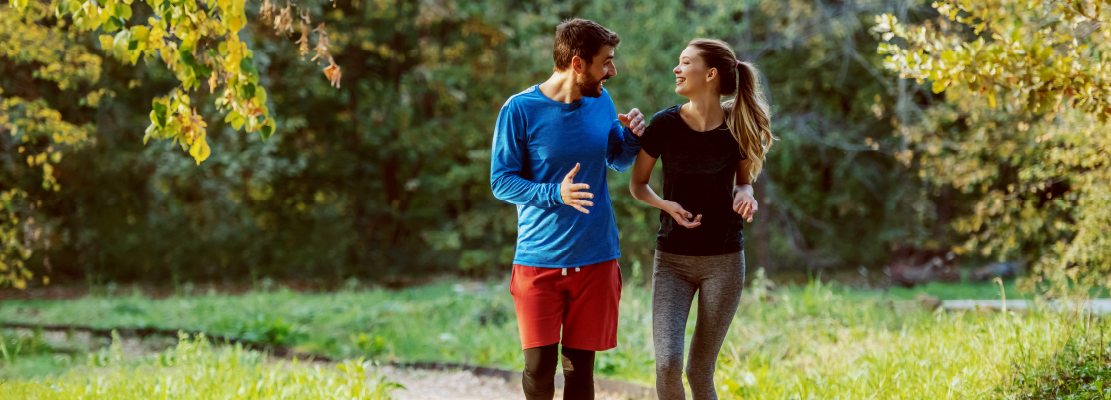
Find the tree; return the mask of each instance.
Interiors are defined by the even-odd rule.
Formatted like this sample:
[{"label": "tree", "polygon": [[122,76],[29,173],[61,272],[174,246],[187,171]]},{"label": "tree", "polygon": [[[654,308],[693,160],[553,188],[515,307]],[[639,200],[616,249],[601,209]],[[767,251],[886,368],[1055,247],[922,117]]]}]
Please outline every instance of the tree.
[{"label": "tree", "polygon": [[879,16],[873,32],[885,39],[878,52],[889,55],[884,66],[921,83],[929,80],[935,93],[945,92],[947,104],[928,110],[917,124],[905,124],[900,133],[916,146],[903,155],[920,163],[923,176],[935,185],[953,185],[971,198],[971,208],[953,226],[968,239],[959,250],[1002,258],[1031,257],[1041,275],[1059,284],[1069,280],[1111,286],[1111,229],[1111,163],[1111,131],[1106,126],[1111,113],[1111,14],[1100,1],[1017,1],[1011,0],[959,1],[934,3],[942,18],[917,25],[906,25],[891,15]]},{"label": "tree", "polygon": [[[154,98],[144,142],[151,138],[172,140],[188,152],[198,165],[212,153],[206,137],[208,123],[198,114],[192,100],[193,92],[206,83],[210,94],[220,92],[214,103],[236,130],[258,131],[264,139],[274,134],[274,121],[269,115],[266,90],[258,85],[258,73],[253,60],[253,52],[237,36],[247,22],[244,0],[177,1],[151,0],[147,9],[133,10],[131,0],[105,1],[54,0],[47,2],[16,0],[0,16],[0,52],[6,59],[2,69],[17,77],[15,93],[0,93],[0,132],[9,131],[30,168],[40,167],[43,190],[59,190],[54,171],[64,149],[86,145],[93,125],[68,121],[44,95],[30,77],[55,83],[57,91],[77,90],[82,94],[78,106],[95,108],[105,95],[113,95],[102,89],[92,89],[99,79],[102,59],[84,41],[87,33],[98,31],[106,33],[99,36],[100,48],[126,63],[135,64],[141,59],[149,66],[160,61],[179,81],[169,94]],[[0,269],[0,283],[24,287],[32,275],[23,262],[31,257],[31,243],[41,235],[43,228],[35,225],[33,210],[42,203],[41,197],[26,192],[28,171],[12,166],[13,178],[0,188]],[[327,33],[322,24],[314,31],[318,33],[317,57],[324,57],[331,64],[323,71],[337,88],[341,74],[328,51]],[[274,20],[275,29],[292,31],[289,5]],[[301,52],[307,54],[309,16],[301,15]],[[265,15],[273,11],[268,2],[263,6]]]}]

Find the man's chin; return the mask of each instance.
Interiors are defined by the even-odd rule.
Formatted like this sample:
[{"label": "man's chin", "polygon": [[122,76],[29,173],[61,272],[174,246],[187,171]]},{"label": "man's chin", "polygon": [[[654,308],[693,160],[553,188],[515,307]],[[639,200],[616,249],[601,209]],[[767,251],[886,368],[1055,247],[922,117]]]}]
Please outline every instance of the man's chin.
[{"label": "man's chin", "polygon": [[599,98],[602,94],[602,89],[601,85],[597,85],[599,86],[592,87],[588,89],[584,88],[580,90],[580,91],[584,97]]}]

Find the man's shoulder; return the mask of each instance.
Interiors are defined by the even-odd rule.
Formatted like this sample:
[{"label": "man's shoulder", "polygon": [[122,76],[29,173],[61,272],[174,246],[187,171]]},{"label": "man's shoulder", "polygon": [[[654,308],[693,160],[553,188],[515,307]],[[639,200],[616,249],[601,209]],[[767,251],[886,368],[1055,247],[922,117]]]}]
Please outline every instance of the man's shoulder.
[{"label": "man's shoulder", "polygon": [[537,92],[539,94],[538,85],[533,85],[510,97],[505,103],[503,107],[519,108],[526,107],[532,102],[539,100],[537,97]]}]

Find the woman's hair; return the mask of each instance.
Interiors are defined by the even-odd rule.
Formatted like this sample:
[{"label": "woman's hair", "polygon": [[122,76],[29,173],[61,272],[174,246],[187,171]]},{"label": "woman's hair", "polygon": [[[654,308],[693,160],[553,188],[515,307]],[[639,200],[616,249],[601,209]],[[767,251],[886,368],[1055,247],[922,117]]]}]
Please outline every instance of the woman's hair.
[{"label": "woman's hair", "polygon": [[739,144],[741,151],[750,162],[749,181],[754,182],[762,169],[766,154],[773,141],[778,139],[771,134],[769,108],[759,81],[759,73],[755,66],[747,62],[738,61],[734,53],[728,44],[721,40],[700,38],[692,40],[688,45],[697,48],[709,67],[718,69],[719,74],[720,95],[725,96],[736,94],[735,98],[725,101],[722,105],[726,112],[726,122],[727,126]]}]

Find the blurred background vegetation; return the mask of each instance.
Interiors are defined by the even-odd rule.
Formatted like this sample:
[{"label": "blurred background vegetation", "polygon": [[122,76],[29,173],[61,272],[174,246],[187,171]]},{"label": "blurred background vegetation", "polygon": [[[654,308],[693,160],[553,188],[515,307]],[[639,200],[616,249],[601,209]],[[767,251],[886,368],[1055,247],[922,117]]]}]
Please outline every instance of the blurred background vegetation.
[{"label": "blurred background vegetation", "polygon": [[[178,82],[164,64],[147,59],[131,66],[117,61],[93,37],[69,34],[59,65],[86,60],[72,71],[96,70],[96,75],[66,86],[43,76],[44,62],[19,58],[33,42],[16,34],[30,24],[63,32],[68,19],[51,16],[28,22],[3,5],[5,53],[0,54],[0,97],[25,99],[61,113],[48,125],[87,135],[80,146],[7,123],[32,114],[30,106],[5,106],[0,124],[0,193],[4,193],[0,253],[34,273],[34,280],[159,283],[239,281],[256,279],[312,279],[338,283],[353,277],[381,281],[444,273],[478,277],[497,276],[509,271],[516,235],[515,207],[494,199],[489,190],[490,145],[495,116],[506,98],[549,76],[554,27],[566,17],[594,19],[622,36],[616,54],[617,76],[606,84],[620,112],[637,106],[648,115],[685,100],[671,90],[677,56],[692,37],[719,37],[760,68],[773,111],[773,129],[778,138],[756,190],[762,210],[745,230],[748,268],[765,268],[770,274],[881,273],[896,248],[955,249],[967,263],[1040,258],[1073,233],[1036,234],[1004,224],[969,227],[968,218],[985,217],[982,194],[1014,180],[940,179],[946,170],[931,146],[946,148],[921,132],[941,126],[954,132],[975,132],[981,126],[961,125],[957,99],[933,92],[929,82],[898,78],[876,50],[883,40],[873,29],[878,14],[890,14],[914,25],[940,16],[930,2],[862,0],[841,2],[753,1],[401,1],[355,0],[296,5],[292,11],[328,25],[331,54],[344,73],[338,89],[320,71],[327,63],[297,57],[299,33],[278,32],[247,3],[248,23],[238,37],[254,51],[253,62],[276,128],[270,140],[227,124],[206,87],[191,91],[192,105],[206,122],[211,156],[200,164],[166,140],[144,143],[144,129],[151,124],[151,99],[166,95]],[[610,172],[609,182],[621,235],[622,265],[627,277],[648,278],[659,213],[626,194],[628,175]],[[977,165],[1007,177],[1019,168],[1014,160],[984,156]],[[1031,193],[1032,198],[1052,191],[1060,198],[1071,190],[1066,173]],[[1007,245],[982,249],[967,243],[992,228]],[[1032,217],[1068,223],[1076,215],[1037,206]],[[1007,120],[1006,110],[990,112],[986,101],[978,97],[978,114]],[[136,21],[151,14],[135,7]]]}]

